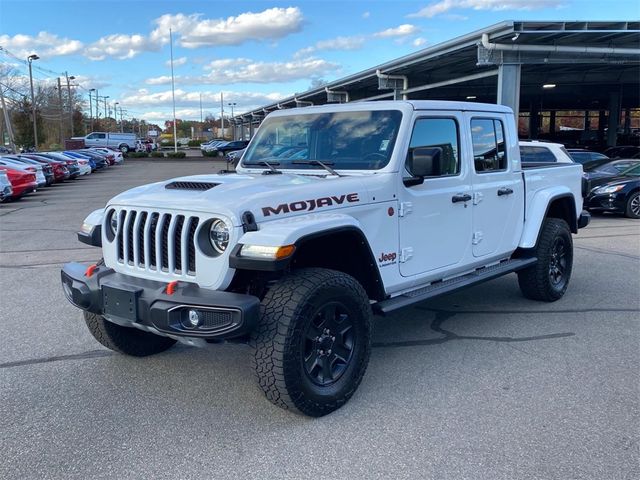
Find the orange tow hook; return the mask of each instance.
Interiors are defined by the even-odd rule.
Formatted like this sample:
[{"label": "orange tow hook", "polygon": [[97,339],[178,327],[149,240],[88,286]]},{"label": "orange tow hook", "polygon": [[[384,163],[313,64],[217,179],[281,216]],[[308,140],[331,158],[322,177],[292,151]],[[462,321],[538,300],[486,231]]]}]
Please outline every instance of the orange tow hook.
[{"label": "orange tow hook", "polygon": [[166,293],[169,295],[173,295],[177,289],[178,281],[173,281],[169,283],[168,284],[166,288]]},{"label": "orange tow hook", "polygon": [[85,275],[87,277],[91,277],[95,271],[98,267],[98,265],[96,264],[92,264],[94,265],[90,265],[86,270]]}]

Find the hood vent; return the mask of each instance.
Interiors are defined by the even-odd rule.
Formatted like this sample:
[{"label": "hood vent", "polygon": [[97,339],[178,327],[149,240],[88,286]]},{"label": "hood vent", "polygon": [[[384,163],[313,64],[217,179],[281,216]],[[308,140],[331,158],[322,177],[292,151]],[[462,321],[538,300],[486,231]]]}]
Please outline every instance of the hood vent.
[{"label": "hood vent", "polygon": [[218,183],[206,182],[180,181],[175,181],[170,183],[165,186],[166,189],[194,190],[201,191],[205,191],[215,187],[219,185]]}]

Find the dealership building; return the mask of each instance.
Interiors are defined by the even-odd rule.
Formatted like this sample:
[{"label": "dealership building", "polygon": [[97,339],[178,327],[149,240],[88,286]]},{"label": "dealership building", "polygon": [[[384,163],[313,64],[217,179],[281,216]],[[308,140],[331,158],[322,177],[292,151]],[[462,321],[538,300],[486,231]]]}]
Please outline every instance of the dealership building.
[{"label": "dealership building", "polygon": [[574,145],[612,145],[638,142],[640,126],[640,21],[622,22],[553,22],[505,21],[326,84],[233,117],[231,121],[235,138],[250,138],[267,113],[275,110],[322,104],[394,99],[421,100],[452,100],[503,104],[512,108],[519,119],[519,136],[523,138],[555,140]]}]

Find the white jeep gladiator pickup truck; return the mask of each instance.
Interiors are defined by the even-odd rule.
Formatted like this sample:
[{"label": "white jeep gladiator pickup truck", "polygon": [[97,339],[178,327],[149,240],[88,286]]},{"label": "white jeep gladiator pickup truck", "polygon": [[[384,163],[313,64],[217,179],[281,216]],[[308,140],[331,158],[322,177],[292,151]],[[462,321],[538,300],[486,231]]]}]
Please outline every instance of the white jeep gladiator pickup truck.
[{"label": "white jeep gladiator pickup truck", "polygon": [[382,314],[516,271],[520,287],[527,299],[556,301],[566,292],[572,269],[572,234],[588,224],[590,216],[582,211],[580,164],[521,165],[514,113],[504,106],[438,101],[385,101],[299,108],[269,113],[250,143],[236,171],[178,178],[135,188],[121,194],[87,217],[78,236],[81,241],[102,248],[103,261],[96,265],[66,264],[61,272],[65,297],[82,311],[90,332],[106,347],[128,355],[143,356],[165,351],[178,341],[195,346],[222,340],[250,340],[259,385],[273,404],[312,416],[321,416],[341,407],[353,394],[365,373],[371,349],[371,320],[373,313]]}]

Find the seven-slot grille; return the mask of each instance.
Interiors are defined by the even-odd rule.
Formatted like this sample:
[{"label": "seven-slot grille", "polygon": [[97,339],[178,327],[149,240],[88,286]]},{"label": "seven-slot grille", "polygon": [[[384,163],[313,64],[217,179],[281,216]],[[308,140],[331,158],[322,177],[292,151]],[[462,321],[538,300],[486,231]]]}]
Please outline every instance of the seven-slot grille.
[{"label": "seven-slot grille", "polygon": [[118,261],[132,267],[150,270],[161,271],[173,274],[195,276],[196,271],[195,250],[195,234],[199,221],[198,217],[153,212],[130,210],[122,210],[118,212],[118,228],[116,238]]}]

